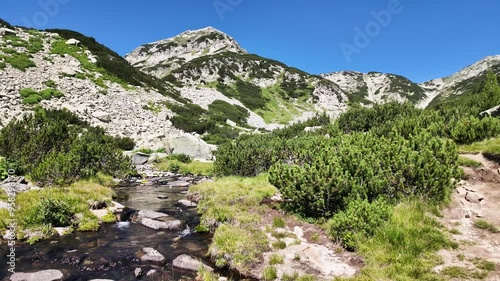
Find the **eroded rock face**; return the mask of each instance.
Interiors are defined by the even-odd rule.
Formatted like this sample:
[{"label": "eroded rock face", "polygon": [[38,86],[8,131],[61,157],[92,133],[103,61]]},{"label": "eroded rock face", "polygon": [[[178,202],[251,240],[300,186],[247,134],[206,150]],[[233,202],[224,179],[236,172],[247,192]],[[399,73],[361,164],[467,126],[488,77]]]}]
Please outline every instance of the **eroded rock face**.
[{"label": "eroded rock face", "polygon": [[63,274],[61,271],[57,270],[45,270],[41,271],[32,273],[14,273],[10,278],[11,281],[50,281],[63,280]]}]

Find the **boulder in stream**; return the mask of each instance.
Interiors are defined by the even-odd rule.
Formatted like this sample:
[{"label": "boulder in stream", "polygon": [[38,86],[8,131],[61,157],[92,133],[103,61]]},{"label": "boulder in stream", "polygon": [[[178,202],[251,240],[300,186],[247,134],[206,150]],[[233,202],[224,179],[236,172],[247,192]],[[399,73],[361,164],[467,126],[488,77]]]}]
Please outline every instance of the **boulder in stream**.
[{"label": "boulder in stream", "polygon": [[143,250],[146,254],[145,255],[141,257],[141,261],[150,262],[160,262],[160,263],[165,261],[165,257],[160,253],[156,250],[152,248],[143,248]]},{"label": "boulder in stream", "polygon": [[155,230],[177,230],[181,229],[182,223],[180,220],[163,221],[159,221],[147,218],[144,218],[139,221],[142,225]]},{"label": "boulder in stream", "polygon": [[174,259],[172,265],[177,268],[185,270],[194,271],[198,271],[201,265],[206,271],[213,272],[214,269],[209,266],[204,264],[200,261],[188,255],[184,254],[183,254]]}]

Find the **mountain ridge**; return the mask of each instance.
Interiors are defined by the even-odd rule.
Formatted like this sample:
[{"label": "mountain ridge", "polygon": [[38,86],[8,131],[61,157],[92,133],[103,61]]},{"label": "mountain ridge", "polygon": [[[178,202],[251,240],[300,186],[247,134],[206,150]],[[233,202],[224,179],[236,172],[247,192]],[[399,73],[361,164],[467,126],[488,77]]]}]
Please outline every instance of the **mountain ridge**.
[{"label": "mountain ridge", "polygon": [[[206,152],[212,149],[202,139],[212,144],[220,144],[242,133],[253,133],[259,130],[270,130],[310,118],[316,114],[325,113],[335,118],[350,106],[360,104],[364,106],[392,101],[407,101],[422,107],[445,98],[450,95],[473,91],[480,84],[487,69],[500,73],[500,56],[491,56],[477,62],[446,78],[441,78],[418,84],[400,75],[375,72],[364,73],[353,71],[334,72],[320,75],[314,75],[272,59],[248,53],[230,36],[212,27],[184,32],[177,36],[154,42],[149,49],[142,46],[136,48],[138,55],[117,58],[116,53],[93,39],[77,32],[58,29],[43,31],[14,27],[15,34],[0,34],[0,43],[0,127],[12,120],[32,111],[32,106],[26,102],[36,102],[43,107],[69,109],[94,125],[104,127],[110,134],[132,137],[140,147],[157,148],[168,146],[170,136],[184,136],[196,141],[193,145]],[[19,93],[27,88],[44,94],[51,87],[62,93],[63,97],[45,100],[27,100]],[[160,52],[154,51],[171,42],[176,43]]]}]

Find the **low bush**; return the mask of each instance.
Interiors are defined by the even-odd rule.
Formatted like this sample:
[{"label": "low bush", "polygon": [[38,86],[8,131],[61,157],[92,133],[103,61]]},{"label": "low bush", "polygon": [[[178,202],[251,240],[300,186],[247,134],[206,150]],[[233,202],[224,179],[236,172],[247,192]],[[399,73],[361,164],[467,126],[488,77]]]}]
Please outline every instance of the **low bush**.
[{"label": "low bush", "polygon": [[329,235],[335,240],[341,241],[343,245],[350,249],[355,249],[358,241],[358,239],[372,236],[376,230],[381,228],[385,222],[389,220],[391,213],[391,206],[383,200],[376,200],[370,203],[366,200],[356,200],[350,202],[345,210],[336,213],[328,223],[328,227]]},{"label": "low bush", "polygon": [[71,217],[71,210],[69,205],[64,201],[59,199],[51,198],[42,198],[35,207],[36,211],[39,216],[38,223],[43,224],[49,224],[55,227],[63,227],[69,225]]},{"label": "low bush", "polygon": [[218,147],[217,151],[215,152],[216,160],[214,163],[215,167],[215,174],[225,176],[229,175],[246,176],[255,176],[266,171],[279,160],[278,155],[280,151],[283,141],[275,136],[265,134],[267,135],[261,135],[241,137],[236,141],[227,143]]},{"label": "low bush", "polygon": [[8,63],[13,67],[22,71],[24,71],[29,68],[32,67],[36,67],[36,64],[25,54],[16,53],[6,57],[5,59],[7,63]]},{"label": "low bush", "polygon": [[33,95],[37,95],[38,93],[38,92],[30,88],[23,88],[25,89],[21,89],[19,93],[21,96],[21,97],[25,98]]},{"label": "low bush", "polygon": [[19,165],[22,170],[30,174],[31,178],[42,186],[57,184],[62,185],[68,184],[80,178],[89,178],[94,176],[99,172],[110,175],[120,177],[131,171],[131,162],[116,145],[116,139],[106,135],[102,128],[95,128],[82,121],[74,114],[66,110],[46,110],[39,108],[35,108],[35,114],[28,116],[21,120],[11,122],[0,131],[0,155],[4,155],[8,159],[14,159]]},{"label": "low bush", "polygon": [[344,209],[350,201],[359,199],[372,201],[382,196],[393,202],[409,197],[422,197],[438,204],[447,200],[453,186],[451,178],[458,178],[457,153],[456,145],[447,140],[433,137],[425,132],[406,140],[400,136],[388,139],[370,134],[354,134],[328,138],[317,136],[292,139],[285,143],[280,162],[270,168],[270,182],[278,188],[287,200],[283,205],[288,210],[306,217],[330,217],[338,211]]},{"label": "low bush", "polygon": [[176,160],[183,163],[187,164],[192,162],[192,158],[188,155],[184,154],[172,154],[167,157],[167,159],[172,160]]},{"label": "low bush", "polygon": [[56,89],[57,87],[56,81],[55,83],[53,80],[48,80],[44,82],[44,85],[50,88]]},{"label": "low bush", "polygon": [[34,105],[39,103],[39,102],[44,99],[39,95],[37,94],[33,95],[30,95],[30,96],[23,99],[22,102],[23,104],[30,105]]}]

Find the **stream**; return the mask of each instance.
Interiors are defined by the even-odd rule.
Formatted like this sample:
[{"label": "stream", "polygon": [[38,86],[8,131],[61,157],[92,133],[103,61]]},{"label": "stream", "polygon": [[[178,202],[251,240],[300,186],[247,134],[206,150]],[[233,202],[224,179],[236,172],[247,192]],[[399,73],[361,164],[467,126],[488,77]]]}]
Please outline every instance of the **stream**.
[{"label": "stream", "polygon": [[[114,200],[127,207],[122,215],[122,221],[112,224],[103,224],[98,232],[78,232],[59,238],[52,238],[38,243],[34,245],[18,244],[16,248],[16,272],[33,272],[48,269],[57,269],[63,272],[66,280],[85,281],[93,279],[137,280],[133,270],[140,267],[145,273],[152,269],[156,270],[158,274],[152,279],[144,277],[145,280],[192,280],[196,273],[180,270],[172,267],[172,260],[184,253],[201,260],[206,264],[213,266],[206,256],[212,235],[194,233],[193,229],[199,222],[199,218],[196,212],[196,208],[188,208],[176,203],[181,199],[186,199],[187,187],[172,187],[164,185],[128,185],[114,188],[118,197]],[[184,224],[184,231],[157,231],[127,220],[131,213],[142,209],[154,210],[165,213],[174,218],[181,220]],[[140,261],[140,253],[145,246],[153,248],[166,257],[166,261],[162,264]],[[5,267],[4,261],[7,254],[7,248],[2,246],[0,252],[1,268]],[[8,273],[4,270],[0,270],[0,280],[8,280]],[[159,195],[168,196],[168,199],[158,199]]]}]

